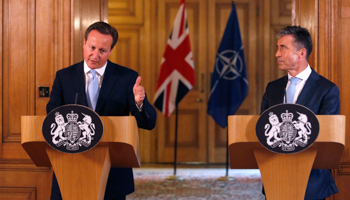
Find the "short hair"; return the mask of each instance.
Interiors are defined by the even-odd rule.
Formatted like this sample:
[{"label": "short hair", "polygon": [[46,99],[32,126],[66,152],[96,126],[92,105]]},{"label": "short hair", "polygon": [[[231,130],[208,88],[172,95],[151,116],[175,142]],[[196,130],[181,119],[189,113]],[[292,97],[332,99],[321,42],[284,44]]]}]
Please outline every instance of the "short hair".
[{"label": "short hair", "polygon": [[294,37],[294,45],[298,51],[299,50],[302,48],[305,48],[307,52],[306,59],[307,61],[312,51],[312,47],[313,47],[311,36],[308,30],[299,26],[286,26],[277,33],[277,39],[281,38],[281,37],[286,35],[290,35]]},{"label": "short hair", "polygon": [[109,24],[105,22],[100,21],[92,24],[86,29],[85,36],[85,41],[87,41],[89,33],[93,30],[97,30],[100,33],[106,35],[111,35],[113,39],[111,46],[111,51],[116,44],[118,39],[118,33],[116,29],[112,26]]}]

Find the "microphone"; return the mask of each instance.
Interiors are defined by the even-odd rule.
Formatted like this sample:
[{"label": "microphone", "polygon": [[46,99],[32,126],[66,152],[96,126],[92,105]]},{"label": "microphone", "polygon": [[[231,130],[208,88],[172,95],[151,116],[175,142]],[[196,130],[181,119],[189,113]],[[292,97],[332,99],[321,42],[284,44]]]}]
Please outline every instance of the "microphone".
[{"label": "microphone", "polygon": [[78,93],[76,93],[75,98],[75,104],[77,104],[78,98]]},{"label": "microphone", "polygon": [[287,93],[285,88],[284,93],[284,99],[283,103],[287,103]]}]

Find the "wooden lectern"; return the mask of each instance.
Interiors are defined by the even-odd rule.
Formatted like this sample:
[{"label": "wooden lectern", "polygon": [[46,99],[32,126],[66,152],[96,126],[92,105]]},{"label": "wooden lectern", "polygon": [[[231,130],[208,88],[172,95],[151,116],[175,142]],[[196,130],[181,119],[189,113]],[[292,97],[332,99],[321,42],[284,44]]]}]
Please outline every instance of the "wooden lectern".
[{"label": "wooden lectern", "polygon": [[133,116],[117,117],[101,117],[104,129],[103,135],[99,143],[93,148],[82,153],[70,154],[61,152],[54,149],[47,144],[42,133],[42,126],[45,116],[21,116],[21,144],[30,157],[37,166],[53,167],[62,194],[63,200],[75,199],[76,200],[103,200],[109,171],[111,167],[140,167],[140,159],[138,129],[136,120]]},{"label": "wooden lectern", "polygon": [[305,150],[294,154],[279,154],[268,150],[260,144],[255,132],[256,122],[260,116],[256,115],[236,115],[228,117],[229,148],[230,160],[230,165],[231,169],[260,169],[261,174],[266,196],[268,200],[279,200],[283,199],[290,200],[304,200],[305,193],[311,169],[334,169],[338,167],[344,147],[345,141],[345,116],[341,115],[317,115],[320,126],[320,131],[317,139],[312,146]]}]

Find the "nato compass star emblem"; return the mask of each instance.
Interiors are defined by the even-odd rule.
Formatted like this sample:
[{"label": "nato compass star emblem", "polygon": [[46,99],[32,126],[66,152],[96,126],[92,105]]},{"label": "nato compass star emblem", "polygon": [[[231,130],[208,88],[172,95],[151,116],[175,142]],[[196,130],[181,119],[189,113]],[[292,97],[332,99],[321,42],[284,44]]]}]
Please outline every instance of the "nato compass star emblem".
[{"label": "nato compass star emblem", "polygon": [[[244,66],[243,61],[241,57],[237,51],[232,50],[228,49],[230,50],[225,50],[217,54],[216,60],[215,69],[220,76],[218,77],[228,80],[234,80],[237,78],[242,76],[241,74],[243,70]],[[243,49],[243,45],[240,50],[241,52]],[[245,81],[247,81],[246,78]]]}]

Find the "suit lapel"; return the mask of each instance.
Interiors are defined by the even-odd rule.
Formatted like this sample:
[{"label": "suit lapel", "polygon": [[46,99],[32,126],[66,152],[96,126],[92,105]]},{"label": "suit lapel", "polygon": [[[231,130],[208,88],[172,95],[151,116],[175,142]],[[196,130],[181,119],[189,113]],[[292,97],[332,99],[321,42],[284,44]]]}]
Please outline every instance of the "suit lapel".
[{"label": "suit lapel", "polygon": [[115,66],[114,68],[108,60],[107,63],[108,61],[104,75],[102,84],[101,86],[101,90],[100,90],[98,99],[95,111],[96,112],[98,113],[102,107],[112,89],[114,84],[117,79],[117,71],[115,70]]},{"label": "suit lapel", "polygon": [[275,92],[276,97],[275,97],[277,100],[276,104],[283,103],[284,103],[285,90],[288,80],[288,76],[285,76],[282,80],[281,84],[278,84],[276,88],[276,94]]},{"label": "suit lapel", "polygon": [[307,101],[311,96],[315,90],[318,86],[318,85],[317,81],[319,80],[319,76],[312,68],[312,73],[311,73],[309,78],[307,80],[299,96],[296,103],[301,105],[305,105]]},{"label": "suit lapel", "polygon": [[[71,78],[72,82],[72,86],[74,86],[74,90],[78,95],[78,100],[77,104],[88,106],[87,103],[85,88],[85,78],[83,61],[78,64],[78,67],[75,68],[75,71],[72,72],[72,76]],[[75,101],[74,102],[75,104]]]}]

